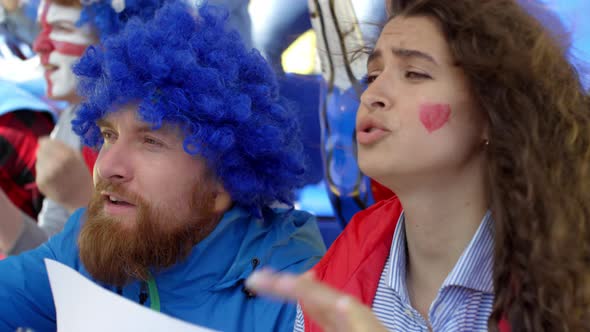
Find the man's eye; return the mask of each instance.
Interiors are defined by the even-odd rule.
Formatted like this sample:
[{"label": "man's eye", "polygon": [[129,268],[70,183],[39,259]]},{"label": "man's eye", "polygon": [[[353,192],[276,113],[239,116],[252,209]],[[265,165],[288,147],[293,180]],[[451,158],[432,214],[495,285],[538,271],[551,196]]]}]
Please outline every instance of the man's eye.
[{"label": "man's eye", "polygon": [[105,142],[111,142],[116,139],[116,138],[115,134],[111,131],[107,130],[103,130],[102,132],[101,130],[101,135]]},{"label": "man's eye", "polygon": [[66,26],[62,25],[57,25],[53,26],[53,31],[64,33],[73,33],[74,31],[75,30],[71,27]]},{"label": "man's eye", "polygon": [[412,71],[407,71],[405,75],[406,78],[414,80],[421,79],[431,79],[432,77],[430,75],[418,72]]},{"label": "man's eye", "polygon": [[149,137],[144,137],[144,143],[149,144],[147,145],[159,146],[163,146],[163,144],[159,141],[153,138]]}]

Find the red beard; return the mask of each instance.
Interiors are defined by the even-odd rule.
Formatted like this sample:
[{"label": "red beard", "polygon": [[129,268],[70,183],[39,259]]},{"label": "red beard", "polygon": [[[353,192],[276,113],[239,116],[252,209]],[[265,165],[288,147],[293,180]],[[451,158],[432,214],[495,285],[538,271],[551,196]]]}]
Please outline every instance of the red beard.
[{"label": "red beard", "polygon": [[[160,270],[169,267],[186,258],[194,246],[210,234],[219,222],[220,216],[213,213],[215,194],[209,189],[214,187],[209,181],[201,181],[196,185],[191,198],[187,203],[193,216],[191,220],[179,220],[170,209],[156,209],[138,195],[124,190],[121,185],[111,183],[99,182],[88,208],[86,221],[82,227],[78,240],[80,259],[91,276],[101,282],[116,286],[123,286],[134,280],[148,280],[150,269]],[[136,205],[137,210],[135,224],[130,227],[116,217],[105,215],[104,206],[106,198],[100,194],[105,190],[113,194],[117,194]]]}]

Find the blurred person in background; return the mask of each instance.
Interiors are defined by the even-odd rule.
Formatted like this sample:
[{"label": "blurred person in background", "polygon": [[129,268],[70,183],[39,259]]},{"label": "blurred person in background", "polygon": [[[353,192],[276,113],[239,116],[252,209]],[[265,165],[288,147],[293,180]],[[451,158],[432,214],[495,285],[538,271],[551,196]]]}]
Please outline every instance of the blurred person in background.
[{"label": "blurred person in background", "polygon": [[35,174],[36,154],[39,138],[48,135],[54,127],[55,115],[52,106],[36,95],[42,87],[40,72],[36,70],[37,65],[31,51],[33,39],[38,30],[35,20],[36,4],[31,2],[21,3],[17,1],[3,0],[0,9],[0,212],[0,255],[12,251],[14,240],[22,230],[21,225],[26,222],[34,225],[41,209],[43,197],[35,182]]}]

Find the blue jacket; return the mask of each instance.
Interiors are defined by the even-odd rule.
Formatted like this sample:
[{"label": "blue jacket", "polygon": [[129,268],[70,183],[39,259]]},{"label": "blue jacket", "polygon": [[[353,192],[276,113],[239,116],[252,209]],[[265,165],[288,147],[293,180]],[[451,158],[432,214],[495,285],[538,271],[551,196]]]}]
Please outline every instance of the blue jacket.
[{"label": "blue jacket", "polygon": [[[325,248],[314,217],[305,212],[288,209],[268,209],[263,212],[263,220],[256,219],[240,208],[234,208],[225,214],[218,226],[209,236],[194,247],[192,253],[185,261],[154,275],[160,299],[161,312],[183,320],[221,331],[292,331],[296,309],[294,305],[248,295],[243,286],[243,282],[255,268],[270,267],[276,270],[300,273],[312,267],[323,255]],[[78,210],[68,221],[63,231],[38,248],[0,261],[0,331],[13,331],[18,327],[28,327],[38,331],[56,331],[56,312],[43,259],[48,258],[64,263],[87,277],[91,278],[79,259],[77,239],[84,217],[84,210]],[[138,303],[141,285],[138,281],[123,288],[122,296]],[[114,292],[117,288],[103,285]],[[149,298],[144,305],[150,307]]]}]

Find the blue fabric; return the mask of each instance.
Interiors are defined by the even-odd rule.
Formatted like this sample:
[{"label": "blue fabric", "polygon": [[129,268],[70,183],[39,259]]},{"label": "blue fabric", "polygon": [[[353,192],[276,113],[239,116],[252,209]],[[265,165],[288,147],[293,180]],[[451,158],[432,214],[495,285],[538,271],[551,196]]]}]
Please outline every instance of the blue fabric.
[{"label": "blue fabric", "polygon": [[323,152],[325,181],[334,213],[344,228],[355,214],[373,204],[374,200],[371,189],[370,179],[360,171],[357,161],[355,131],[356,115],[360,100],[353,86],[343,90],[336,86],[330,88],[327,81],[323,81],[320,86],[320,119],[322,119],[322,139],[321,148]]},{"label": "blue fabric", "polygon": [[[290,107],[295,110],[295,115],[301,125],[301,137],[303,145],[303,155],[306,171],[305,184],[315,184],[319,182],[324,178],[321,151],[320,146],[321,134],[320,121],[318,113],[320,94],[320,84],[322,79],[320,75],[302,75],[289,73],[279,77],[278,80],[280,91],[280,95],[288,102]],[[310,211],[309,209],[301,208],[306,211]]]},{"label": "blue fabric", "polygon": [[0,116],[7,113],[19,110],[27,110],[51,113],[55,120],[55,114],[51,112],[51,108],[45,103],[30,93],[11,82],[0,80]]},{"label": "blue fabric", "polygon": [[[243,209],[234,208],[225,214],[219,225],[207,238],[195,246],[187,260],[155,275],[163,313],[197,324],[221,331],[292,331],[296,309],[295,305],[257,297],[249,298],[243,290],[243,281],[254,269],[252,261],[256,258],[261,263],[255,268],[270,267],[276,270],[300,273],[310,268],[319,260],[325,249],[314,218],[309,213],[288,209],[263,209],[263,219],[255,219]],[[43,259],[48,258],[64,263],[92,280],[80,261],[76,242],[84,217],[85,210],[78,210],[69,220],[63,231],[37,249],[0,261],[0,331],[13,331],[18,327],[28,327],[38,331],[50,331],[56,329],[55,309]],[[137,282],[123,288],[123,296],[137,303],[141,284]],[[114,292],[116,288],[102,285]],[[144,305],[150,307],[149,299]]]}]

